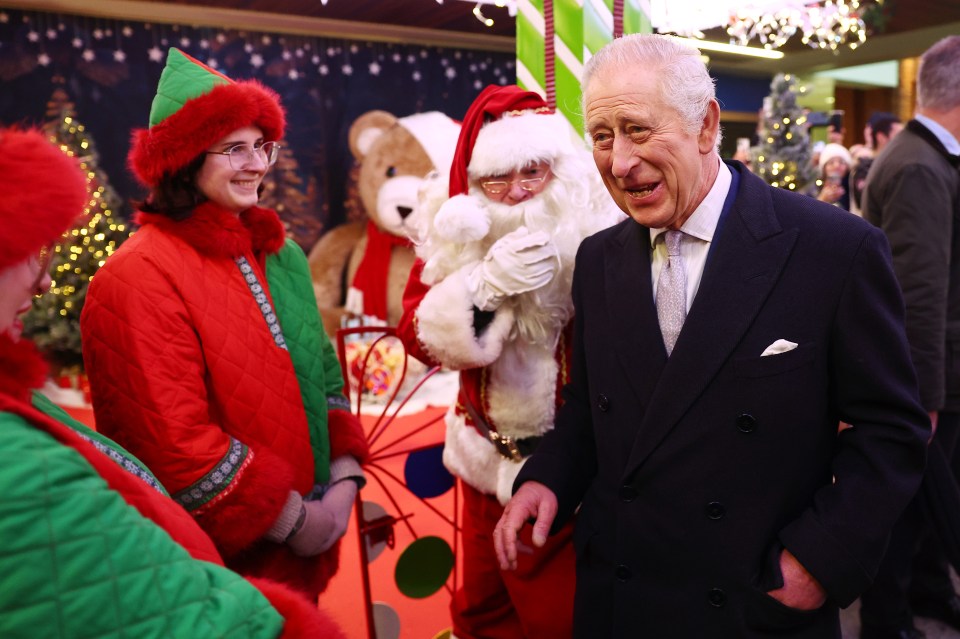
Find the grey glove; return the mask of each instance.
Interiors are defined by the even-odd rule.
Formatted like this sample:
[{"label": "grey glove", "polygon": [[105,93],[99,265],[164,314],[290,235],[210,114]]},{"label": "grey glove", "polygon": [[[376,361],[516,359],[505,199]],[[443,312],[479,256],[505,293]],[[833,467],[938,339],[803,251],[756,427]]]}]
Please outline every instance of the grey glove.
[{"label": "grey glove", "polygon": [[467,277],[467,285],[478,309],[488,311],[495,310],[507,297],[541,288],[551,281],[559,267],[559,255],[549,236],[543,231],[530,233],[526,227],[521,227],[501,237],[493,244],[482,261]]},{"label": "grey glove", "polygon": [[303,523],[292,531],[286,542],[293,552],[301,557],[313,556],[324,552],[343,536],[346,531],[358,488],[357,483],[349,479],[332,484],[319,501],[302,501],[304,515]]}]

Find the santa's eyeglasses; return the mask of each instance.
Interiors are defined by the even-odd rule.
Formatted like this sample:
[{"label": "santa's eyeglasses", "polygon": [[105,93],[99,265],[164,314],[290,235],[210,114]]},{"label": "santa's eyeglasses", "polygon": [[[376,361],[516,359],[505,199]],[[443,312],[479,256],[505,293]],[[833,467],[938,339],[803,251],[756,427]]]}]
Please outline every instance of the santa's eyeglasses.
[{"label": "santa's eyeglasses", "polygon": [[501,178],[488,180],[482,179],[479,181],[482,189],[489,195],[500,195],[509,189],[513,184],[517,184],[520,188],[526,191],[535,193],[541,190],[550,174],[549,168],[544,168],[542,175],[518,179],[506,180]]}]

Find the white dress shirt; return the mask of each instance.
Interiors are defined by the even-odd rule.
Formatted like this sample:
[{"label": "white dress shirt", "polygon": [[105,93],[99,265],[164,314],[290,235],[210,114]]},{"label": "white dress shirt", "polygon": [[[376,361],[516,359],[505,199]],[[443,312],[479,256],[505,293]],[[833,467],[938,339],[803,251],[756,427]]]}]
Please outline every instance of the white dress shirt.
[{"label": "white dress shirt", "polygon": [[[715,181],[707,195],[680,229],[685,235],[681,244],[681,256],[683,260],[686,279],[686,310],[689,311],[698,290],[709,251],[732,180],[730,169],[718,157],[719,170]],[[668,258],[665,242],[656,242],[657,238],[668,229],[651,229],[650,234],[652,262],[651,272],[654,300],[656,300],[656,290],[661,268]]]}]

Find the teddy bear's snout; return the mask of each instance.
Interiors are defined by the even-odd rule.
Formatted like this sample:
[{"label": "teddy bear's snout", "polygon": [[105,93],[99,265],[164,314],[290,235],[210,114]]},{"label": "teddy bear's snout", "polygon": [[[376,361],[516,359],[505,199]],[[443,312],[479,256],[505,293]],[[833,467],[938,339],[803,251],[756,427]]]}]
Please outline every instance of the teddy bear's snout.
[{"label": "teddy bear's snout", "polygon": [[404,220],[413,212],[413,208],[404,206],[397,206],[396,209],[401,219]]}]

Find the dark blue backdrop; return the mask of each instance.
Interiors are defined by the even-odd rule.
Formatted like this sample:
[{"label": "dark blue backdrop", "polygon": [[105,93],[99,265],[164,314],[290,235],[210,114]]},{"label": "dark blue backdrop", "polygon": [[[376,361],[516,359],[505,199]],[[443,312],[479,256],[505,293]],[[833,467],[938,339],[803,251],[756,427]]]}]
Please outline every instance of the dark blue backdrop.
[{"label": "dark blue backdrop", "polygon": [[124,166],[131,129],[146,126],[150,106],[168,46],[175,46],[234,78],[257,78],[278,92],[289,114],[287,144],[292,150],[305,186],[315,179],[312,207],[325,229],[344,221],[346,190],[352,160],[347,143],[347,130],[356,117],[370,109],[384,109],[398,116],[437,109],[459,120],[480,90],[489,83],[505,84],[515,81],[514,54],[295,36],[110,20],[76,16],[0,9],[0,124],[26,123],[41,124],[47,119],[46,108],[55,86],[63,86],[76,107],[77,119],[86,126],[100,154],[100,163],[114,188],[126,202],[144,195]]}]

